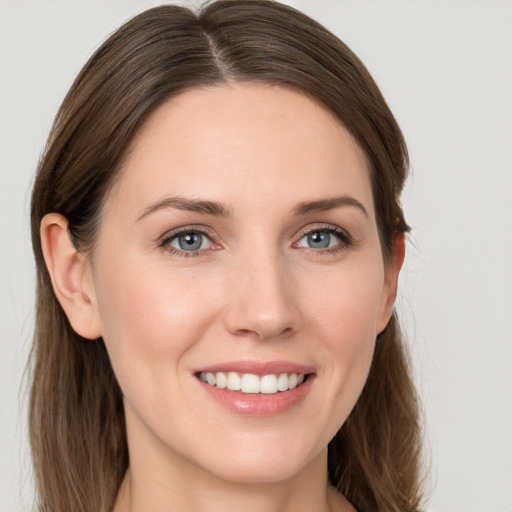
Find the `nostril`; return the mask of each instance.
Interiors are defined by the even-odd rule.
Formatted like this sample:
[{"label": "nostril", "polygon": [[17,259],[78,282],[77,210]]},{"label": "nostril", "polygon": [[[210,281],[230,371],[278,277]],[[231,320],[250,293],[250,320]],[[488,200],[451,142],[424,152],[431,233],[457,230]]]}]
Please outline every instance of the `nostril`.
[{"label": "nostril", "polygon": [[259,327],[261,328],[247,329],[238,329],[236,332],[237,335],[244,336],[253,336],[262,340],[274,339],[292,334],[294,330],[292,327],[287,327],[281,330],[277,329]]}]

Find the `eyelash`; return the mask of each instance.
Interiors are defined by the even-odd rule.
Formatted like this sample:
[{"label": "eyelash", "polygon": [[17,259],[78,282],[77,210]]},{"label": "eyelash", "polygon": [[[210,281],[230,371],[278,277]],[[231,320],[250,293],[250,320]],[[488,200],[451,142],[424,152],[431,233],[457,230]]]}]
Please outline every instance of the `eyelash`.
[{"label": "eyelash", "polygon": [[[331,225],[319,225],[302,232],[300,236],[292,246],[298,248],[297,245],[302,239],[312,233],[318,232],[322,232],[335,235],[341,242],[332,247],[317,249],[304,247],[300,248],[318,256],[331,255],[340,253],[354,245],[354,241],[351,235],[346,231]],[[158,245],[163,248],[168,252],[179,257],[192,257],[201,256],[208,249],[203,249],[188,251],[176,249],[169,244],[182,235],[190,233],[198,234],[209,239],[211,243],[215,245],[213,233],[201,227],[190,226],[181,228],[166,234]]]},{"label": "eyelash", "polygon": [[305,237],[312,233],[318,232],[322,232],[334,235],[341,241],[332,247],[320,249],[308,248],[304,248],[316,256],[320,257],[337,254],[345,251],[349,248],[354,245],[354,241],[352,237],[349,233],[342,229],[331,225],[319,225],[309,229],[302,233],[298,241],[293,244],[294,246],[300,242]]},{"label": "eyelash", "polygon": [[169,233],[167,233],[159,244],[160,247],[164,248],[167,252],[180,257],[189,257],[200,256],[207,250],[203,249],[190,251],[180,250],[171,246],[170,243],[179,237],[179,236],[191,233],[201,235],[207,238],[215,245],[213,241],[214,236],[210,231],[201,227],[187,226],[189,227],[180,228]]}]

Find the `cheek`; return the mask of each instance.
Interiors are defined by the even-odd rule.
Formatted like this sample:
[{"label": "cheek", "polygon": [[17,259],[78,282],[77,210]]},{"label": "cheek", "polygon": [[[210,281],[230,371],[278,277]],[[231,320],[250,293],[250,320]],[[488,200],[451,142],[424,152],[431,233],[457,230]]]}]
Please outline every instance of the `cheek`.
[{"label": "cheek", "polygon": [[151,382],[162,367],[161,378],[170,379],[169,365],[179,366],[183,356],[201,337],[207,327],[214,308],[210,294],[205,294],[199,301],[197,285],[187,280],[171,279],[172,271],[164,274],[160,271],[140,271],[141,265],[119,265],[115,268],[110,268],[108,272],[98,273],[97,299],[104,340],[115,372],[122,387],[130,385],[134,374],[139,379],[146,379]]},{"label": "cheek", "polygon": [[373,340],[376,338],[383,294],[384,278],[384,273],[382,265],[374,264],[356,264],[344,266],[319,276],[315,276],[314,286],[307,282],[303,283],[304,289],[302,296],[309,296],[307,310],[311,311],[311,318],[317,318],[322,323],[322,327],[330,332],[328,338],[335,344],[345,341],[369,338]]},{"label": "cheek", "polygon": [[[379,314],[381,306],[383,287],[383,270],[377,265],[352,266],[332,273],[309,292],[308,318],[306,324],[314,328],[318,337],[324,342],[318,346],[319,353],[326,364],[323,366],[332,374],[328,377],[340,387],[353,387],[352,394],[359,393],[366,379],[371,362],[378,330]],[[315,334],[311,331],[310,336]]]},{"label": "cheek", "polygon": [[317,446],[324,446],[329,442],[346,420],[356,403],[366,382],[373,356],[377,332],[377,322],[383,283],[383,272],[378,265],[363,265],[359,263],[352,265],[340,266],[329,271],[302,279],[300,287],[300,294],[304,299],[302,306],[304,332],[300,342],[314,349],[315,357],[319,367],[318,382],[321,386],[321,400],[316,401],[311,416],[317,418],[323,429]]}]

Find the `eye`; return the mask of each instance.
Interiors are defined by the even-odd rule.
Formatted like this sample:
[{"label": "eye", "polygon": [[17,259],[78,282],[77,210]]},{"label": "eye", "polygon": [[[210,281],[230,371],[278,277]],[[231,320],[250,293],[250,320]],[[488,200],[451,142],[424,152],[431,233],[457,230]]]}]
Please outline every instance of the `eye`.
[{"label": "eye", "polygon": [[163,241],[162,245],[172,250],[188,252],[194,252],[213,248],[213,244],[209,237],[204,233],[197,231],[188,230],[174,234]]},{"label": "eye", "polygon": [[336,229],[328,227],[330,228],[316,228],[311,230],[302,236],[295,246],[298,247],[321,250],[347,247],[350,243],[350,239],[348,235]]}]

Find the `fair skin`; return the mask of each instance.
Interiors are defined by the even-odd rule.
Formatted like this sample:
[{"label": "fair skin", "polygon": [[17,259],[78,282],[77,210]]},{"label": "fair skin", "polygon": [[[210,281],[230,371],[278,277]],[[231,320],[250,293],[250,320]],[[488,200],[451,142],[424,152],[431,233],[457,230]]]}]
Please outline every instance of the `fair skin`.
[{"label": "fair skin", "polygon": [[[85,338],[103,337],[124,397],[130,460],[130,467],[118,497],[115,512],[180,511],[354,511],[352,506],[327,484],[327,445],[351,411],[367,379],[377,334],[385,328],[392,311],[398,274],[403,258],[403,239],[399,239],[390,262],[383,264],[366,159],[350,135],[328,112],[299,93],[277,87],[235,84],[185,92],[161,106],[142,128],[105,203],[94,252],[89,258],[75,251],[68,238],[66,220],[56,213],[45,216],[41,228],[44,253],[56,293],[74,329]],[[304,382],[291,389],[267,394],[226,389],[201,380],[201,374],[247,374],[303,375]]]}]

